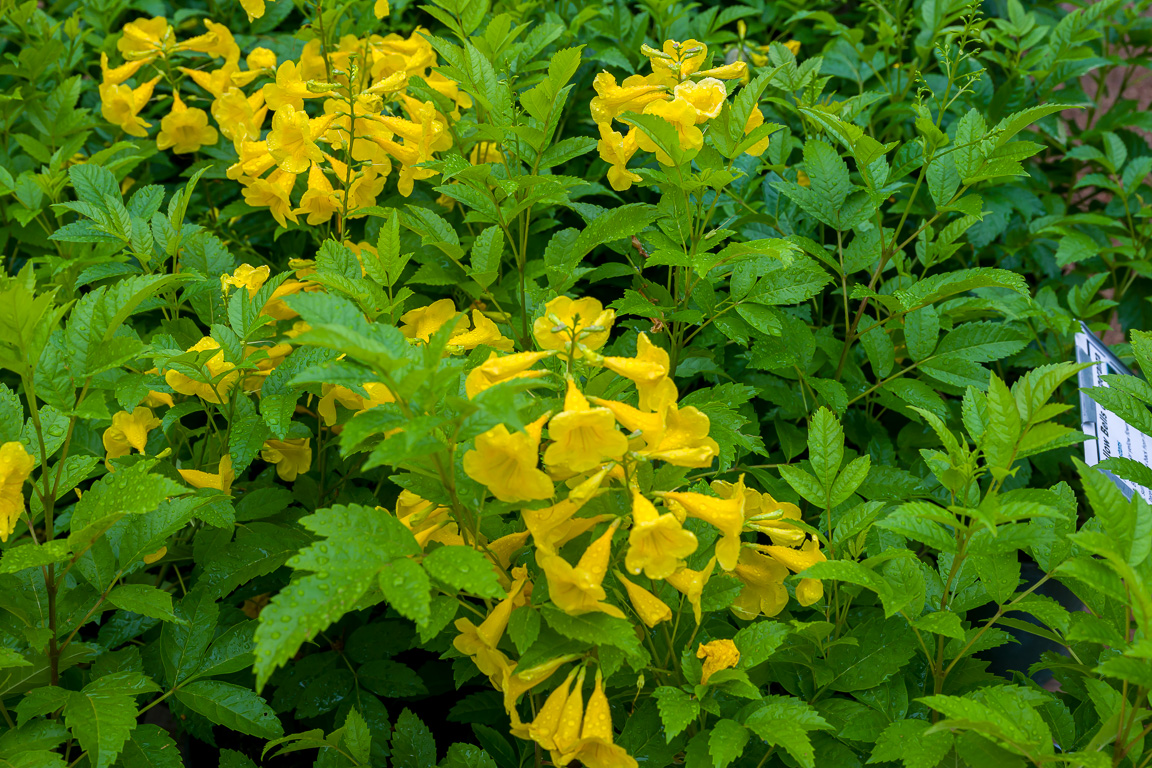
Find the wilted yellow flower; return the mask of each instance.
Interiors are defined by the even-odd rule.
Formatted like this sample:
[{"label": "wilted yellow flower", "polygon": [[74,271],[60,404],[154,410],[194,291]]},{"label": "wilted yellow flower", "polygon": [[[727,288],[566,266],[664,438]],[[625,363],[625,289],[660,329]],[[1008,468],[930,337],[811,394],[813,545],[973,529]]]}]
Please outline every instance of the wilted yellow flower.
[{"label": "wilted yellow flower", "polygon": [[739,663],[740,653],[734,642],[729,639],[720,639],[699,645],[696,657],[704,660],[700,685],[706,685],[711,675],[719,670],[733,668]]},{"label": "wilted yellow flower", "polygon": [[615,419],[611,411],[601,407],[592,407],[576,386],[573,380],[569,377],[563,411],[555,415],[549,423],[549,434],[553,442],[549,445],[544,454],[544,464],[562,466],[573,472],[580,473],[598,466],[607,459],[619,459],[628,449],[628,438],[616,429]]},{"label": "wilted yellow flower", "polygon": [[102,441],[106,451],[106,459],[118,458],[129,454],[132,449],[144,454],[149,432],[162,424],[149,408],[139,405],[131,412],[121,411],[113,415],[111,426],[104,431]]},{"label": "wilted yellow flower", "polygon": [[732,498],[724,499],[692,492],[667,492],[662,494],[665,503],[674,503],[683,509],[688,516],[703,520],[719,530],[722,536],[716,543],[716,557],[723,570],[730,571],[735,568],[741,549],[741,534],[744,524],[744,497],[742,491],[743,484],[742,479],[737,485],[738,491]]},{"label": "wilted yellow flower", "polygon": [[244,263],[231,274],[221,275],[222,291],[227,295],[229,286],[246,289],[250,297],[254,297],[270,276],[270,266],[264,265],[255,268],[249,264]]},{"label": "wilted yellow flower", "polygon": [[606,343],[615,317],[615,310],[605,309],[596,298],[587,297],[575,300],[565,296],[559,296],[546,303],[544,316],[536,319],[533,326],[533,333],[539,346],[545,349],[569,352],[576,358],[584,357],[582,350],[598,350]]},{"label": "wilted yellow flower", "polygon": [[547,375],[547,371],[528,371],[530,367],[554,353],[550,351],[526,352],[500,356],[495,352],[491,352],[487,360],[469,372],[465,380],[466,395],[471,398],[490,387],[502,382],[520,378],[535,378]]},{"label": "wilted yellow flower", "polygon": [[200,470],[180,469],[178,471],[184,480],[195,488],[205,488],[219,490],[226,494],[230,494],[232,483],[235,478],[230,455],[226,454],[220,458],[218,473],[208,473]]},{"label": "wilted yellow flower", "polygon": [[293,482],[300,473],[307,472],[311,465],[312,457],[312,448],[308,438],[293,438],[284,440],[271,439],[264,442],[260,455],[263,460],[275,465],[278,477],[287,482]]},{"label": "wilted yellow flower", "polygon": [[650,628],[654,627],[661,622],[672,620],[672,610],[666,604],[650,591],[633,583],[621,574],[617,573],[617,578],[623,585],[635,610],[643,622]]},{"label": "wilted yellow flower", "polygon": [[[677,98],[670,101],[654,102],[645,107],[645,114],[651,114],[661,118],[675,129],[679,146],[683,151],[699,151],[703,145],[703,133],[696,125],[697,109],[685,99]],[[637,141],[640,148],[646,151],[655,153],[659,163],[670,166],[673,160],[644,132],[640,131],[637,136]]]},{"label": "wilted yellow flower", "polygon": [[603,534],[588,546],[575,567],[559,555],[542,548],[536,550],[536,559],[547,578],[549,596],[555,605],[570,615],[600,612],[623,619],[624,615],[620,609],[606,602],[606,593],[602,586],[603,579],[606,574],[611,551],[611,540],[620,523],[617,518]]},{"label": "wilted yellow flower", "polygon": [[[208,381],[191,378],[175,370],[165,371],[165,380],[172,389],[180,394],[200,396],[205,401],[218,404],[223,402],[227,394],[240,378],[234,364],[225,360],[222,350],[210,358],[202,367]],[[191,352],[200,352],[220,349],[219,343],[207,335],[186,351]]]},{"label": "wilted yellow flower", "polygon": [[553,483],[547,475],[537,468],[540,438],[544,422],[547,418],[547,414],[526,426],[524,431],[512,433],[502,424],[478,436],[475,449],[466,452],[463,457],[463,467],[466,474],[474,480],[486,486],[497,499],[509,502],[526,501],[550,498],[554,492]]},{"label": "wilted yellow flower", "polygon": [[21,443],[13,441],[4,443],[0,448],[0,541],[6,542],[14,531],[16,522],[24,511],[23,485],[28,479],[36,463]]},{"label": "wilted yellow flower", "polygon": [[631,529],[629,533],[629,547],[625,560],[625,566],[631,574],[644,573],[649,579],[664,579],[684,564],[683,560],[696,551],[698,543],[695,534],[683,528],[680,520],[672,513],[659,514],[653,504],[638,491],[634,489],[632,509],[633,513]]},{"label": "wilted yellow flower", "polygon": [[702,618],[701,599],[703,590],[710,578],[716,563],[716,558],[712,557],[702,570],[696,571],[683,566],[664,580],[684,595],[692,606],[696,623],[700,623]]},{"label": "wilted yellow flower", "polygon": [[610,164],[607,176],[610,185],[617,191],[626,191],[635,182],[641,181],[639,174],[627,170],[626,164],[639,148],[636,138],[638,129],[633,128],[626,136],[612,129],[609,123],[599,123],[600,138],[597,147],[601,159]]},{"label": "wilted yellow flower", "polygon": [[204,145],[214,145],[219,138],[216,129],[208,125],[208,115],[204,110],[187,107],[177,94],[174,94],[174,102],[171,112],[161,120],[161,129],[157,136],[157,147],[162,150],[170,148],[177,154],[196,152]]},{"label": "wilted yellow flower", "polygon": [[675,98],[683,101],[692,106],[696,113],[695,124],[701,124],[718,116],[725,102],[727,93],[723,82],[715,78],[706,78],[696,82],[688,81],[677,85],[674,89]]},{"label": "wilted yellow flower", "polygon": [[622,84],[618,85],[613,75],[607,72],[601,72],[596,76],[593,86],[597,94],[589,104],[594,121],[603,127],[608,125],[621,114],[628,112],[642,112],[649,102],[668,99],[667,86],[650,83],[644,76],[634,75],[625,79]]},{"label": "wilted yellow flower", "polygon": [[137,115],[151,98],[155,84],[160,80],[160,75],[134,88],[125,85],[104,83],[99,88],[102,114],[109,122],[118,126],[126,133],[133,136],[145,137],[150,124]]}]

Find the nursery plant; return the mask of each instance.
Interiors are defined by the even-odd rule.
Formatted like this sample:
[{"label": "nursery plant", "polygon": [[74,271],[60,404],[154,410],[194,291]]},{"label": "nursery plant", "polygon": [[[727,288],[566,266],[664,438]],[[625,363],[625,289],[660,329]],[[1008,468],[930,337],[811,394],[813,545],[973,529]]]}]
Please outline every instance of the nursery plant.
[{"label": "nursery plant", "polygon": [[[1152,488],[1152,469],[1136,455],[1084,464],[1074,337],[1084,322],[1142,375],[1152,370],[1148,113],[1130,95],[1148,69],[1147,2],[674,2],[670,0],[431,0],[427,5],[383,0],[62,0],[0,4],[0,244],[0,764],[16,768],[304,765],[415,768],[724,768],[894,766],[1146,768],[1152,759],[1152,507],[1113,478]],[[1152,389],[1141,375],[1113,374],[1084,394],[1152,436]]]}]

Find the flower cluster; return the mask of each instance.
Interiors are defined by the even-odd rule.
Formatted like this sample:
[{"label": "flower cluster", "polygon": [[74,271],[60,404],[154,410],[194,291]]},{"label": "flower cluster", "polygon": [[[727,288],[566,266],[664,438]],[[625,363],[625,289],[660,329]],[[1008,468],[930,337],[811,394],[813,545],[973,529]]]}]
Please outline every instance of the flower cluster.
[{"label": "flower cluster", "polygon": [[[596,76],[594,86],[597,96],[590,103],[591,114],[599,129],[598,150],[601,158],[610,165],[608,180],[614,190],[625,191],[642,178],[626,166],[638,150],[654,153],[658,162],[670,166],[673,161],[644,130],[634,126],[625,135],[614,129],[613,123],[628,113],[654,115],[673,127],[680,148],[697,152],[703,147],[707,123],[720,116],[730,92],[726,82],[747,79],[748,66],[742,59],[720,67],[701,69],[709,59],[707,46],[693,39],[682,42],[667,40],[660,51],[645,45],[642,50],[650,62],[651,73],[631,75],[618,84],[615,77],[605,70]],[[758,107],[753,107],[742,129],[747,136],[764,123],[764,116]],[[766,150],[769,140],[765,138],[745,149],[747,154],[758,156]]]},{"label": "flower cluster", "polygon": [[[326,48],[318,37],[305,45],[299,59],[278,62],[274,52],[258,46],[240,62],[243,53],[227,27],[205,19],[206,33],[180,42],[166,18],[160,17],[127,23],[117,46],[125,61],[114,69],[103,56],[100,92],[104,117],[130,136],[146,137],[152,125],[140,115],[162,84],[172,101],[156,135],[157,146],[181,155],[217,144],[221,135],[233,145],[237,157],[226,173],[241,184],[246,204],[268,210],[282,227],[304,216],[310,226],[325,223],[338,214],[340,224],[375,202],[396,166],[399,193],[409,196],[416,180],[429,178],[437,172],[420,166],[453,145],[449,127],[472,102],[455,82],[434,71],[438,58],[419,28],[406,38],[397,34],[344,37]],[[244,3],[250,15],[262,15],[264,2]],[[171,66],[174,58],[189,66]],[[310,113],[305,102],[315,103]]]}]

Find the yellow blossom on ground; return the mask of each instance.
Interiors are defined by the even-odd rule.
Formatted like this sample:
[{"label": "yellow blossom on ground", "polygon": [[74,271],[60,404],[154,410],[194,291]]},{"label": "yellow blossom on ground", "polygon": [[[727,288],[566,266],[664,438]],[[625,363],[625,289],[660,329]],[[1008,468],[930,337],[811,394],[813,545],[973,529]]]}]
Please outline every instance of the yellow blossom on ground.
[{"label": "yellow blossom on ground", "polygon": [[631,603],[642,621],[650,628],[654,627],[661,622],[671,620],[673,615],[671,609],[666,604],[650,591],[633,583],[622,575],[617,572],[617,578],[625,588]]},{"label": "yellow blossom on ground", "polygon": [[592,542],[582,555],[576,566],[572,566],[561,556],[542,548],[537,548],[536,559],[547,578],[549,596],[555,605],[570,615],[600,612],[623,619],[624,615],[620,609],[606,602],[606,593],[602,586],[611,552],[611,540],[620,522],[616,519],[602,535]]},{"label": "yellow blossom on ground", "polygon": [[6,542],[14,531],[16,522],[24,512],[23,485],[28,479],[36,462],[21,443],[13,441],[4,443],[0,448],[0,541]]},{"label": "yellow blossom on ground", "polygon": [[550,465],[561,465],[574,472],[583,472],[598,466],[607,459],[619,459],[628,449],[628,438],[616,429],[615,419],[611,411],[601,407],[592,407],[576,386],[573,380],[569,378],[563,411],[555,415],[549,423],[549,434],[553,442],[549,445],[544,454],[544,463]]},{"label": "yellow blossom on ground", "polygon": [[225,495],[230,494],[232,483],[235,478],[230,455],[225,454],[220,460],[217,473],[210,473],[198,470],[184,469],[178,469],[179,473],[186,482],[196,488],[221,490]]},{"label": "yellow blossom on ground", "polygon": [[175,154],[184,154],[198,151],[202,146],[215,144],[219,138],[216,129],[208,125],[208,115],[204,110],[187,107],[176,93],[171,112],[161,120],[161,129],[157,136],[157,147],[162,150],[171,148]]},{"label": "yellow blossom on ground", "polygon": [[696,536],[683,528],[680,520],[672,513],[659,514],[653,504],[638,491],[633,490],[633,514],[632,525],[629,535],[629,547],[625,560],[625,566],[630,573],[637,574],[643,572],[649,579],[664,579],[684,564],[684,559],[694,553],[698,544]]},{"label": "yellow blossom on ground", "polygon": [[103,433],[102,440],[106,453],[106,459],[118,458],[127,455],[134,449],[144,454],[149,432],[162,424],[149,408],[138,405],[132,412],[121,411],[113,415],[111,425]]},{"label": "yellow blossom on ground", "polygon": [[550,498],[554,492],[553,483],[547,475],[537,468],[540,438],[544,422],[547,418],[546,414],[525,427],[524,431],[510,432],[503,423],[476,437],[475,449],[466,452],[463,457],[463,469],[469,477],[486,486],[493,495],[502,501],[515,502]]},{"label": "yellow blossom on ground", "polygon": [[293,438],[284,440],[271,439],[264,442],[260,455],[263,460],[276,466],[276,471],[279,478],[287,482],[293,482],[299,474],[307,472],[311,465],[312,457],[312,451],[310,440],[306,438]]},{"label": "yellow blossom on ground", "polygon": [[734,642],[729,639],[720,639],[699,645],[696,657],[704,660],[700,685],[706,685],[711,675],[720,670],[732,668],[738,664],[740,659],[740,653]]},{"label": "yellow blossom on ground", "polygon": [[604,308],[598,300],[588,297],[575,300],[565,296],[559,296],[546,303],[543,317],[534,320],[533,333],[540,348],[570,352],[574,338],[576,346],[574,356],[578,358],[584,356],[581,348],[594,351],[602,347],[607,341],[615,316],[614,310]]}]

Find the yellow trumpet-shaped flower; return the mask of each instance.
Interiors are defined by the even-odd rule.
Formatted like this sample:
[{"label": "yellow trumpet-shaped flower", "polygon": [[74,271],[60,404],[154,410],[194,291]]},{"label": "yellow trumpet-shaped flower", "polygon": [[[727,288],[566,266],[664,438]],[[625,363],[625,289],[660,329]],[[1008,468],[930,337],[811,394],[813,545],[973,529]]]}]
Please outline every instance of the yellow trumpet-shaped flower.
[{"label": "yellow trumpet-shaped flower", "polygon": [[695,110],[696,116],[695,121],[697,125],[704,123],[718,116],[725,102],[727,92],[723,82],[713,77],[708,77],[697,82],[689,81],[678,84],[674,89],[675,99],[685,101]]},{"label": "yellow trumpet-shaped flower", "polygon": [[171,112],[161,120],[161,129],[157,136],[157,147],[162,150],[171,148],[175,154],[184,154],[198,151],[202,146],[215,144],[219,138],[216,129],[208,125],[208,115],[203,109],[187,107],[177,94],[174,94],[174,102]]},{"label": "yellow trumpet-shaped flower", "polygon": [[267,264],[257,267],[245,263],[237,267],[232,274],[223,274],[220,279],[223,293],[227,294],[230,287],[243,288],[247,291],[250,297],[254,297],[270,276],[270,268]]},{"label": "yellow trumpet-shaped flower", "polygon": [[526,352],[500,356],[495,352],[491,353],[486,361],[470,371],[465,380],[465,390],[468,397],[472,398],[481,392],[502,382],[522,378],[535,378],[547,375],[547,371],[530,371],[529,368],[541,360],[552,355],[552,351]]},{"label": "yellow trumpet-shaped flower", "polygon": [[724,80],[743,79],[748,74],[748,68],[746,62],[738,60],[729,64],[701,71],[695,74],[699,77]]},{"label": "yellow trumpet-shaped flower", "polygon": [[266,139],[268,150],[281,169],[289,173],[299,174],[308,170],[314,162],[319,163],[324,160],[324,154],[314,140],[322,134],[332,120],[331,116],[313,121],[302,108],[298,109],[287,102],[275,111],[272,122],[272,128]]},{"label": "yellow trumpet-shaped flower", "polygon": [[549,433],[553,441],[544,452],[544,464],[563,466],[575,473],[583,472],[598,466],[608,459],[620,459],[628,449],[628,438],[616,429],[615,418],[610,410],[600,407],[592,407],[571,378],[569,378],[563,411],[554,416],[549,423]]},{"label": "yellow trumpet-shaped flower", "polygon": [[297,215],[306,214],[306,222],[313,226],[324,223],[340,210],[343,202],[341,196],[336,193],[319,163],[314,163],[309,170],[307,188],[302,194],[299,206],[296,211]]},{"label": "yellow trumpet-shaped flower", "polygon": [[[669,101],[654,102],[645,107],[644,113],[657,116],[672,126],[675,130],[679,146],[684,151],[699,151],[703,145],[703,133],[697,126],[697,109],[685,99],[679,97]],[[637,141],[640,148],[646,151],[655,153],[658,161],[664,165],[671,165],[673,161],[669,155],[659,148],[647,134],[642,131],[637,134]]]},{"label": "yellow trumpet-shaped flower", "polygon": [[524,580],[516,580],[506,598],[496,605],[482,623],[478,627],[466,618],[456,620],[455,625],[460,634],[453,640],[454,647],[462,653],[472,658],[477,667],[482,673],[499,683],[503,669],[508,668],[508,659],[497,647],[506,630],[516,598],[524,586]]},{"label": "yellow trumpet-shaped flower", "polygon": [[127,455],[134,449],[144,454],[149,432],[162,424],[149,408],[138,405],[132,412],[121,411],[113,415],[111,426],[104,431],[102,441],[106,451],[106,459],[118,458]]},{"label": "yellow trumpet-shaped flower", "polygon": [[590,499],[597,493],[601,484],[609,471],[607,466],[583,481],[570,491],[568,497],[548,507],[534,510],[522,509],[522,516],[537,548],[555,552],[565,544],[606,519],[606,516],[596,516],[585,518],[574,518],[574,514]]},{"label": "yellow trumpet-shaped flower", "polygon": [[660,52],[646,45],[642,49],[642,53],[649,59],[653,72],[653,80],[671,87],[687,79],[691,75],[697,72],[706,60],[708,50],[706,45],[694,39],[690,39],[683,42],[672,40],[665,41]]},{"label": "yellow trumpet-shaped flower", "polygon": [[307,98],[315,98],[322,95],[310,92],[307,87],[307,83],[295,61],[283,61],[276,70],[275,82],[263,85],[263,96],[270,109],[278,111],[285,106],[291,106],[296,110],[303,110],[303,100]]},{"label": "yellow trumpet-shaped flower", "polygon": [[577,565],[573,566],[558,555],[544,549],[537,549],[537,561],[547,577],[549,596],[556,605],[570,615],[578,615],[595,612],[602,612],[622,619],[624,615],[620,609],[606,602],[606,593],[601,584],[607,571],[612,538],[619,524],[617,518],[601,536],[591,543],[582,555]]},{"label": "yellow trumpet-shaped flower", "polygon": [[621,574],[617,572],[616,577],[624,586],[633,607],[643,622],[650,628],[664,621],[672,620],[672,611],[666,604],[650,591],[630,581]]},{"label": "yellow trumpet-shaped flower", "polygon": [[664,580],[684,595],[692,606],[696,623],[700,623],[702,618],[701,599],[702,593],[715,567],[717,557],[712,557],[703,569],[698,572],[683,566]]},{"label": "yellow trumpet-shaped flower", "polygon": [[589,104],[594,121],[602,127],[607,126],[620,115],[627,112],[642,112],[649,103],[668,98],[666,86],[650,83],[643,75],[632,75],[618,85],[614,76],[607,72],[601,72],[596,76],[593,86],[597,94]]},{"label": "yellow trumpet-shaped flower", "polygon": [[117,42],[117,48],[126,60],[151,60],[158,56],[163,57],[174,47],[175,41],[174,31],[165,17],[155,17],[151,19],[140,18],[126,24],[123,28],[121,37]]},{"label": "yellow trumpet-shaped flower", "polygon": [[649,579],[662,579],[668,577],[684,564],[683,560],[696,551],[698,543],[695,534],[682,528],[681,521],[672,513],[659,514],[653,504],[638,491],[633,490],[632,525],[629,535],[629,547],[625,559],[625,566],[630,573],[637,574],[643,572]]},{"label": "yellow trumpet-shaped flower", "polygon": [[244,9],[248,17],[249,22],[262,17],[266,11],[265,0],[240,0],[241,7]]},{"label": "yellow trumpet-shaped flower", "polygon": [[[266,207],[281,227],[287,227],[287,219],[296,224],[297,218],[290,199],[290,193],[295,182],[295,176],[279,169],[265,178],[242,180],[244,184],[243,195],[246,203],[254,207]],[[275,164],[269,154],[267,158],[271,164]]]},{"label": "yellow trumpet-shaped flower", "polygon": [[[473,329],[454,333],[447,344],[450,351],[462,351],[471,350],[483,345],[506,352],[511,352],[514,346],[512,340],[502,335],[496,324],[478,309],[473,309],[472,314]],[[467,326],[467,320],[463,325]]]},{"label": "yellow trumpet-shaped flower", "polygon": [[601,158],[610,165],[607,177],[612,188],[617,191],[626,191],[634,183],[642,180],[639,174],[628,170],[626,165],[638,149],[638,145],[636,137],[637,129],[633,128],[626,136],[612,129],[609,123],[600,123],[598,127],[601,138],[597,145],[598,152]]},{"label": "yellow trumpet-shaped flower", "polygon": [[668,376],[670,365],[669,353],[651,342],[645,333],[640,333],[637,338],[637,355],[633,358],[611,357],[603,357],[603,363],[606,368],[634,382],[638,391],[640,409],[650,411],[658,410],[661,404],[676,400],[675,388]]},{"label": "yellow trumpet-shaped flower", "polygon": [[769,617],[777,615],[787,603],[788,597],[787,591],[783,583],[788,574],[787,568],[769,557],[751,548],[743,548],[733,574],[742,582],[742,590],[729,608],[740,619],[751,620],[762,614]]},{"label": "yellow trumpet-shaped flower", "polygon": [[[225,360],[221,350],[211,357],[203,366],[204,378],[192,378],[175,370],[168,370],[165,374],[166,383],[176,392],[186,395],[195,395],[208,402],[219,404],[223,402],[229,392],[240,378],[234,364]],[[210,337],[205,337],[186,351],[191,352],[200,352],[220,349],[220,344]]]},{"label": "yellow trumpet-shaped flower", "polygon": [[539,346],[544,349],[570,352],[577,358],[583,357],[583,350],[598,350],[606,343],[615,317],[615,310],[605,309],[599,301],[590,297],[574,300],[565,296],[559,296],[546,303],[544,316],[536,319],[533,326],[533,333]]},{"label": "yellow trumpet-shaped flower", "polygon": [[230,455],[225,454],[220,460],[217,473],[208,473],[200,470],[178,469],[179,473],[186,482],[196,488],[205,488],[219,490],[226,494],[230,494],[232,484],[235,478]]},{"label": "yellow trumpet-shaped flower", "polygon": [[24,511],[23,485],[28,479],[36,462],[20,442],[5,442],[0,448],[0,541],[6,542],[14,531],[16,522]]},{"label": "yellow trumpet-shaped flower", "polygon": [[342,385],[322,384],[322,396],[317,406],[317,410],[326,425],[330,426],[336,422],[337,418],[335,404],[338,403],[358,414],[383,404],[394,402],[395,398],[390,389],[386,385],[376,382],[367,382],[361,386],[368,394],[367,398]]},{"label": "yellow trumpet-shaped flower", "polygon": [[716,556],[721,568],[729,572],[735,568],[741,549],[741,535],[744,524],[744,505],[743,484],[742,479],[737,484],[737,493],[733,494],[732,498],[724,499],[692,492],[669,492],[662,494],[666,505],[670,502],[678,505],[683,508],[688,516],[703,520],[719,530],[722,536],[716,545]]},{"label": "yellow trumpet-shaped flower", "polygon": [[[528,737],[545,749],[554,750],[561,750],[574,744],[579,735],[579,730],[583,712],[582,688],[585,672],[582,666],[578,672],[574,670],[570,672],[565,681],[548,696],[533,722],[528,725]],[[569,704],[575,700],[574,706]]]},{"label": "yellow trumpet-shaped flower", "polygon": [[544,422],[549,414],[546,414],[525,427],[525,431],[512,433],[502,424],[478,436],[475,449],[465,453],[463,459],[464,472],[472,479],[486,486],[497,499],[509,502],[527,501],[550,498],[554,492],[553,483],[545,473],[537,468],[540,438]]},{"label": "yellow trumpet-shaped flower", "polygon": [[225,25],[217,23],[209,19],[203,21],[208,32],[185,41],[178,46],[180,50],[198,52],[207,54],[214,58],[221,59],[234,63],[239,61],[241,53],[240,47],[235,42],[233,34]]},{"label": "yellow trumpet-shaped flower", "polygon": [[[749,116],[744,127],[744,134],[747,136],[764,123],[764,117],[762,112],[758,107],[754,107]],[[769,147],[769,137],[765,137],[755,143],[744,152],[750,156],[759,157]]]},{"label": "yellow trumpet-shaped flower", "polygon": [[601,671],[597,670],[594,689],[589,699],[583,715],[579,739],[566,749],[560,749],[560,755],[552,754],[554,765],[565,766],[575,761],[585,768],[637,768],[638,763],[624,748],[614,743],[610,706],[603,689]]},{"label": "yellow trumpet-shaped flower", "polygon": [[[758,545],[757,549],[787,568],[794,573],[800,573],[816,563],[825,561],[826,558],[819,548],[819,543],[814,540],[807,540],[798,549],[789,547],[773,545]],[[819,599],[823,594],[822,584],[817,591],[815,584],[820,584],[819,580],[813,579],[804,579],[800,582],[816,582],[805,584],[805,595],[803,599],[810,601],[802,604],[807,605]],[[798,588],[796,598],[801,599],[800,592]]]},{"label": "yellow trumpet-shaped flower", "polygon": [[805,578],[800,580],[797,584],[795,590],[795,594],[798,602],[803,606],[809,606],[819,601],[823,596],[823,586],[821,580]]},{"label": "yellow trumpet-shaped flower", "polygon": [[729,499],[741,492],[745,501],[745,523],[746,527],[768,535],[774,545],[794,547],[803,543],[807,537],[807,533],[792,522],[802,519],[800,509],[794,504],[776,501],[771,495],[746,487],[741,483],[734,484],[722,481],[712,481],[711,488],[722,498]]},{"label": "yellow trumpet-shaped flower", "polygon": [[456,524],[450,521],[450,508],[438,506],[405,489],[400,494],[397,500],[395,513],[398,520],[411,531],[422,549],[431,541],[452,545],[460,545],[464,543],[459,534]]},{"label": "yellow trumpet-shaped flower", "polygon": [[129,60],[115,68],[110,67],[107,53],[101,52],[100,57],[100,64],[102,75],[102,85],[107,86],[118,85],[130,78],[148,62],[144,60]]},{"label": "yellow trumpet-shaped flower", "polygon": [[529,729],[531,724],[524,724],[520,719],[516,706],[520,696],[548,680],[561,666],[579,658],[578,654],[566,654],[552,659],[534,667],[522,669],[519,664],[513,663],[501,672],[501,679],[498,688],[503,694],[503,704],[512,722],[511,734],[518,738],[531,739]]},{"label": "yellow trumpet-shaped flower", "polygon": [[719,670],[733,668],[739,663],[740,653],[734,642],[729,639],[720,639],[705,643],[701,643],[696,654],[697,658],[704,660],[701,681],[701,685],[706,685],[711,675]]},{"label": "yellow trumpet-shaped flower", "polygon": [[400,331],[407,338],[426,342],[450,320],[454,317],[457,318],[454,333],[461,330],[461,325],[467,323],[467,318],[463,316],[457,316],[457,312],[454,302],[450,299],[441,299],[428,306],[411,310],[402,315],[400,319]]},{"label": "yellow trumpet-shaped flower", "polygon": [[[647,413],[620,402],[593,398],[593,402],[611,410],[620,424],[630,431],[640,433],[646,446],[636,453],[650,460],[660,460],[678,466],[702,468],[708,467],[719,452],[719,445],[709,436],[710,422],[707,416],[694,407],[679,408],[674,402],[656,403],[658,410],[653,413]],[[670,383],[656,388],[655,401],[664,400],[676,390]]]},{"label": "yellow trumpet-shaped flower", "polygon": [[263,460],[275,465],[278,477],[287,482],[292,482],[300,474],[308,471],[311,465],[312,457],[312,451],[310,440],[306,438],[294,438],[283,440],[271,439],[264,442],[260,455]]},{"label": "yellow trumpet-shaped flower", "polygon": [[102,115],[111,123],[118,126],[126,133],[133,136],[142,137],[146,136],[151,124],[139,117],[139,113],[150,99],[155,85],[161,78],[158,76],[134,88],[122,84],[104,83],[99,88]]}]

